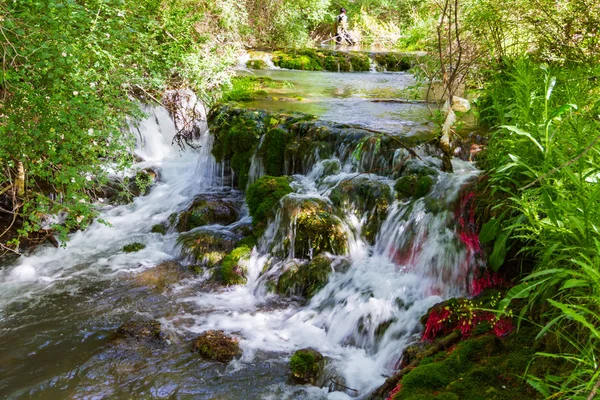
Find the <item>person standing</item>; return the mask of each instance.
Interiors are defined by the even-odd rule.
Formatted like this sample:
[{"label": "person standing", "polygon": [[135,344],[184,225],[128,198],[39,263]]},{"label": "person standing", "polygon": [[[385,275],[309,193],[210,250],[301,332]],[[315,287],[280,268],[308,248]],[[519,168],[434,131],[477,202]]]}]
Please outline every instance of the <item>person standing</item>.
[{"label": "person standing", "polygon": [[355,43],[348,31],[348,18],[346,14],[346,9],[341,7],[339,14],[336,19],[336,34],[335,41],[339,44],[345,44],[354,45]]}]

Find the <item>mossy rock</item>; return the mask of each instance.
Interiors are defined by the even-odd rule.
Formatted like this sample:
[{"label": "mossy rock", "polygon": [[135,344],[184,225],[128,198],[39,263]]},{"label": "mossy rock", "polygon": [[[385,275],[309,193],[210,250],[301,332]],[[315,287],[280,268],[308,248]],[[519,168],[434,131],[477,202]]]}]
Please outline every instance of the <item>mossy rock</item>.
[{"label": "mossy rock", "polygon": [[275,65],[281,68],[296,70],[321,71],[323,67],[321,58],[323,57],[321,53],[311,49],[303,49],[301,50],[275,51],[272,55],[272,60]]},{"label": "mossy rock", "polygon": [[287,130],[279,128],[272,128],[266,132],[260,149],[258,154],[261,158],[267,175],[274,176],[282,176],[285,172],[284,167],[285,165],[286,149],[290,141],[293,139],[294,135]]},{"label": "mossy rock", "polygon": [[246,66],[247,68],[259,70],[263,69],[267,69],[267,65],[265,61],[261,59],[255,59],[247,61]]},{"label": "mossy rock", "polygon": [[291,372],[291,381],[296,384],[305,384],[318,385],[319,382],[323,374],[325,363],[323,355],[313,348],[305,348],[296,351],[290,359],[289,365]]},{"label": "mossy rock", "polygon": [[264,176],[249,186],[246,195],[246,200],[251,217],[252,216],[254,225],[266,224],[268,218],[274,216],[274,210],[282,197],[292,192],[288,176],[280,177]]},{"label": "mossy rock", "polygon": [[126,177],[122,180],[118,178],[111,179],[100,189],[96,192],[96,196],[104,199],[104,202],[108,204],[122,205],[131,203],[135,197],[146,195],[150,192],[152,185],[156,182],[158,175],[153,169],[145,169],[137,172],[133,177]]},{"label": "mossy rock", "polygon": [[167,225],[163,223],[159,224],[156,224],[152,226],[151,231],[153,233],[158,233],[162,235],[164,235],[167,233],[168,229]]},{"label": "mossy rock", "polygon": [[303,296],[309,299],[327,284],[329,276],[333,271],[332,266],[332,259],[321,255],[306,263],[293,263],[287,266],[287,269],[278,277],[275,289],[277,293],[288,296]]},{"label": "mossy rock", "polygon": [[209,330],[200,335],[194,342],[192,349],[192,351],[197,352],[202,356],[211,360],[225,363],[229,362],[239,355],[241,352],[238,339],[231,336],[227,335],[222,331],[218,330]]},{"label": "mossy rock", "polygon": [[244,261],[249,259],[253,248],[243,245],[236,248],[223,259],[220,268],[220,278],[223,283],[227,285],[232,285],[245,284],[246,281]]},{"label": "mossy rock", "polygon": [[[332,207],[327,203],[319,199],[292,198],[284,197],[283,211],[286,220],[284,224],[292,220],[292,232],[288,232],[286,236],[295,235],[293,242],[294,244],[294,257],[309,259],[315,257],[321,253],[326,252],[337,255],[342,255],[347,252],[348,242],[340,219],[335,215]],[[284,247],[289,247],[290,240],[284,240]]]},{"label": "mossy rock", "polygon": [[241,189],[245,189],[248,181],[248,177],[252,156],[259,142],[260,138],[265,133],[264,119],[268,113],[261,111],[241,109],[227,106],[223,106],[212,111],[209,115],[208,120],[211,131],[215,138],[212,153],[218,162],[229,161],[230,166],[235,174],[234,186]]},{"label": "mossy rock", "polygon": [[404,176],[398,179],[394,187],[398,198],[400,199],[415,198],[420,198],[426,196],[430,192],[433,185],[435,183],[433,177],[428,176],[407,175],[409,176]]},{"label": "mossy rock", "polygon": [[402,378],[400,390],[392,399],[426,399],[430,398],[487,400],[488,399],[508,400],[519,399],[538,399],[542,397],[526,381],[516,378],[522,376],[527,371],[531,373],[555,375],[569,373],[564,364],[555,359],[547,360],[533,357],[536,352],[544,349],[535,344],[535,337],[539,329],[525,324],[518,332],[514,332],[504,340],[499,339],[492,335],[486,335],[470,338],[459,343],[456,348],[448,352],[441,352],[430,360],[424,360]]},{"label": "mossy rock", "polygon": [[122,251],[127,253],[136,252],[141,250],[145,248],[146,246],[145,244],[138,242],[134,242],[123,246]]},{"label": "mossy rock", "polygon": [[380,71],[398,72],[402,72],[410,70],[412,62],[411,58],[409,56],[397,53],[377,53],[373,55],[374,59],[377,64],[377,69]]},{"label": "mossy rock", "polygon": [[377,234],[381,226],[387,215],[387,211],[393,200],[392,190],[389,184],[382,181],[370,179],[367,177],[361,177],[354,179],[348,179],[341,182],[333,189],[329,197],[334,205],[339,208],[353,210],[360,219],[367,215],[363,227],[363,235],[370,243],[374,243]]},{"label": "mossy rock", "polygon": [[177,243],[181,245],[181,252],[183,257],[190,257],[198,263],[206,265],[205,255],[215,252],[223,253],[227,253],[235,248],[238,240],[235,236],[225,232],[200,229],[182,234],[177,238]]},{"label": "mossy rock", "polygon": [[238,211],[232,203],[226,200],[216,198],[209,196],[199,196],[186,211],[182,212],[179,216],[177,223],[177,231],[182,232],[187,231],[200,226],[215,224],[228,225],[236,221],[239,217]]},{"label": "mossy rock", "polygon": [[162,291],[167,287],[172,285],[189,276],[189,272],[176,262],[168,261],[170,262],[165,262],[157,266],[134,275],[132,278],[138,285],[149,287],[158,291]]},{"label": "mossy rock", "polygon": [[163,332],[160,322],[153,320],[133,320],[125,323],[120,326],[113,337],[113,339],[119,339],[132,338],[138,341],[146,341],[161,344],[166,343],[166,336]]}]

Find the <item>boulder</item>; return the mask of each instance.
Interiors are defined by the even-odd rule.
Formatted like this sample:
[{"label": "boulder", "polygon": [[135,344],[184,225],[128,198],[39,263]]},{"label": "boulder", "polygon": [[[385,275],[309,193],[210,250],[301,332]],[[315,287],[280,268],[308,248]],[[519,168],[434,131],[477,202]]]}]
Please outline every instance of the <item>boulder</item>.
[{"label": "boulder", "polygon": [[[196,262],[200,264],[206,265],[208,260],[204,259],[207,254],[216,252],[220,253],[224,256],[235,248],[238,241],[237,237],[226,231],[221,231],[201,229],[181,234],[176,241],[181,245],[181,253],[183,257],[191,258]],[[210,256],[213,260],[216,255],[214,254]]]},{"label": "boulder", "polygon": [[324,372],[325,362],[323,355],[313,348],[305,348],[296,351],[291,358],[289,364],[291,372],[291,381],[296,384],[306,384],[317,385]]},{"label": "boulder", "polygon": [[182,232],[187,231],[197,227],[213,224],[229,225],[234,222],[239,218],[239,214],[235,206],[231,201],[210,196],[203,195],[197,197],[187,210],[180,214],[177,223],[177,231]]},{"label": "boulder", "polygon": [[252,250],[249,246],[243,245],[236,248],[223,259],[220,268],[220,279],[224,284],[229,285],[246,284],[246,275],[245,277],[246,270],[245,263],[250,257]]},{"label": "boulder", "polygon": [[330,273],[333,272],[332,264],[332,260],[326,256],[320,255],[309,262],[301,263],[290,263],[284,272],[279,277],[275,289],[280,294],[290,296],[303,296],[307,298],[311,297],[327,284]]},{"label": "boulder", "polygon": [[219,362],[228,363],[241,353],[238,339],[228,335],[220,330],[209,330],[200,335],[194,342],[192,349],[193,352],[197,352],[204,357]]}]

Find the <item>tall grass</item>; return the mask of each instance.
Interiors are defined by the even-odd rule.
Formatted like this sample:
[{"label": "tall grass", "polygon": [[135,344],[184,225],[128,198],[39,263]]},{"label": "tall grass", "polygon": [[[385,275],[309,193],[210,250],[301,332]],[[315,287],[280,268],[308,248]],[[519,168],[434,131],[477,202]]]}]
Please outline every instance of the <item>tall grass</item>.
[{"label": "tall grass", "polygon": [[600,387],[600,370],[598,366],[600,351],[600,187],[600,89],[595,77],[600,73],[599,67],[537,65],[526,57],[512,62],[490,82],[481,101],[481,116],[484,121],[498,128],[491,138],[482,166],[489,171],[488,190],[496,202],[490,213],[494,216],[483,228],[495,238],[494,249],[490,257],[492,267],[500,266],[509,246],[519,245],[518,255],[535,259],[535,269],[509,292],[501,306],[506,307],[514,299],[526,299],[521,315],[526,315],[541,325],[538,339],[554,335],[561,345],[557,354],[539,353],[539,357],[553,357],[571,364],[572,372],[561,376],[530,377],[530,383],[548,398],[592,399]]}]

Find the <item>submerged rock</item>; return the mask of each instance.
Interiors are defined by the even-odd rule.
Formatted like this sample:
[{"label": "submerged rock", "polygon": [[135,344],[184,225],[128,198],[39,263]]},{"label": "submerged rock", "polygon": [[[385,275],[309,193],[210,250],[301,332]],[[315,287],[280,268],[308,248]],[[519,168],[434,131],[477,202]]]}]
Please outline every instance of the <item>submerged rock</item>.
[{"label": "submerged rock", "polygon": [[167,287],[176,283],[189,276],[189,271],[176,262],[169,261],[137,274],[133,276],[133,280],[139,285],[152,288],[158,291],[162,291]]},{"label": "submerged rock", "polygon": [[162,330],[160,322],[153,320],[144,320],[138,321],[132,320],[121,325],[117,330],[114,336],[114,339],[134,338],[138,341],[147,341],[162,344],[167,342],[166,335]]},{"label": "submerged rock", "polygon": [[218,330],[209,330],[200,335],[195,341],[192,348],[192,352],[197,352],[201,355],[211,360],[228,363],[241,353],[241,350],[239,346],[239,340],[226,334],[222,331]]},{"label": "submerged rock", "polygon": [[306,384],[317,385],[324,372],[325,362],[323,355],[313,348],[305,348],[303,349],[297,350],[291,358],[289,364],[291,372],[291,381],[296,384]]},{"label": "submerged rock", "polygon": [[234,204],[229,200],[217,198],[209,195],[205,195],[197,197],[187,210],[180,214],[177,223],[177,231],[182,232],[187,231],[200,226],[215,224],[229,225],[238,219],[239,214]]},{"label": "submerged rock", "polygon": [[332,260],[325,256],[319,256],[306,263],[291,263],[287,268],[279,277],[275,289],[280,294],[290,296],[303,296],[309,298],[311,297],[327,284],[330,273],[333,272],[332,264]]},{"label": "submerged rock", "polygon": [[167,233],[168,229],[167,225],[163,223],[159,224],[156,224],[152,226],[151,231],[153,233],[158,233],[162,235],[164,235]]}]

